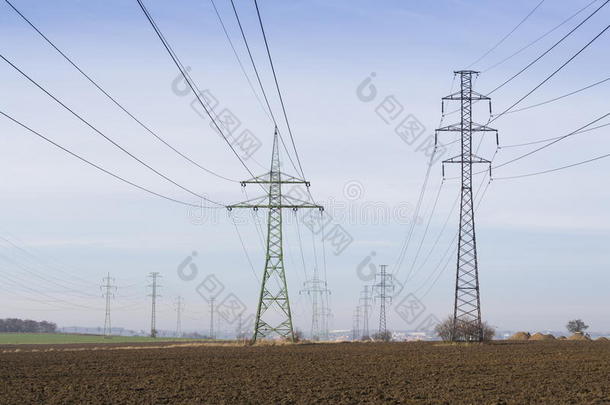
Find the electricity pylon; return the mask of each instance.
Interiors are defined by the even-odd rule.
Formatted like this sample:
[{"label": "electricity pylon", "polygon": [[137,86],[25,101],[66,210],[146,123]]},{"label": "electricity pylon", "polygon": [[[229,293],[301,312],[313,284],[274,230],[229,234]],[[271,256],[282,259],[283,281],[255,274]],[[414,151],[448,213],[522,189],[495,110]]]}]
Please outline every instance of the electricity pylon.
[{"label": "electricity pylon", "polygon": [[369,286],[364,286],[364,290],[361,293],[360,302],[360,306],[363,311],[362,321],[363,319],[362,326],[362,340],[370,340],[369,319],[369,310],[371,307],[371,296]]},{"label": "electricity pylon", "polygon": [[353,327],[352,340],[355,341],[359,339],[360,335],[360,327],[361,307],[357,306],[353,316]]},{"label": "electricity pylon", "polygon": [[[442,99],[442,109],[444,114],[444,101],[460,101],[461,119],[459,123],[437,129],[434,137],[438,138],[438,132],[459,132],[461,137],[461,151],[459,155],[443,162],[443,177],[445,163],[459,163],[461,167],[461,194],[459,236],[452,333],[452,341],[458,340],[481,341],[483,337],[482,333],[477,252],[474,213],[474,205],[472,185],[472,174],[473,164],[488,164],[491,176],[491,162],[475,155],[472,149],[472,135],[477,132],[496,132],[496,144],[498,144],[498,130],[473,122],[472,117],[472,110],[473,102],[488,101],[491,115],[491,99],[472,90],[472,80],[479,72],[467,70],[453,72],[460,76],[461,86],[460,90]],[[475,331],[467,335],[458,332],[458,325],[465,331]]]},{"label": "electricity pylon", "polygon": [[[259,338],[267,337],[274,333],[294,341],[294,333],[284,266],[282,236],[282,209],[287,208],[295,210],[302,208],[314,208],[322,210],[321,206],[297,199],[282,193],[282,185],[289,184],[302,184],[309,188],[310,183],[306,180],[285,174],[281,172],[278,139],[278,131],[276,126],[274,134],[271,163],[271,167],[268,173],[241,182],[242,188],[249,184],[256,184],[260,186],[266,191],[266,195],[228,206],[229,211],[236,208],[268,209],[267,234],[267,245],[264,271],[255,321],[253,343]],[[279,322],[272,322],[268,309],[273,309],[279,316]]]},{"label": "electricity pylon", "polygon": [[181,297],[179,296],[178,296],[174,304],[175,309],[177,314],[176,333],[176,337],[180,337],[182,336],[181,323],[181,313],[184,308],[184,303]]},{"label": "electricity pylon", "polygon": [[148,286],[152,289],[151,294],[147,295],[152,298],[151,317],[151,329],[150,336],[154,338],[157,334],[156,323],[156,299],[161,296],[158,293],[158,288],[161,286],[157,284],[157,279],[161,277],[160,273],[156,272],[151,272],[148,277],[152,279],[152,283]]},{"label": "electricity pylon", "polygon": [[100,287],[102,291],[102,296],[105,297],[105,311],[104,334],[105,337],[110,337],[112,328],[111,323],[110,306],[111,298],[114,298],[114,293],[117,289],[117,287],[111,283],[115,282],[114,278],[110,277],[109,272],[106,277],[103,278],[103,283]]},{"label": "electricity pylon", "polygon": [[312,312],[311,335],[312,340],[317,341],[324,336],[328,337],[328,331],[323,330],[327,327],[324,317],[326,317],[325,296],[331,292],[327,287],[327,283],[319,278],[317,267],[314,267],[314,273],[312,278],[304,283],[304,289],[299,292],[302,293],[306,293],[310,296],[312,304]]},{"label": "electricity pylon", "polygon": [[380,272],[376,274],[376,284],[372,286],[375,294],[375,299],[379,301],[380,305],[379,327],[378,332],[381,337],[385,336],[387,332],[386,304],[391,302],[394,289],[392,274],[387,274],[387,265],[380,265]]},{"label": "electricity pylon", "polygon": [[214,339],[214,333],[215,335],[214,328],[214,310],[215,312],[214,305],[215,299],[216,298],[212,297],[209,299],[210,309],[210,339]]},{"label": "electricity pylon", "polygon": [[328,304],[328,298],[327,301],[323,309],[321,314],[322,324],[322,338],[325,340],[330,340],[329,320],[332,316],[332,313],[330,308]]}]

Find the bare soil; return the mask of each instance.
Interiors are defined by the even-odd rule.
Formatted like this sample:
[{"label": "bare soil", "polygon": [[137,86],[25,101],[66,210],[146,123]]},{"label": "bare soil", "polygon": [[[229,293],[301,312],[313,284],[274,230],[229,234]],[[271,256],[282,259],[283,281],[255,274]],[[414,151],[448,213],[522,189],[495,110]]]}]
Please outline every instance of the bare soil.
[{"label": "bare soil", "polygon": [[49,348],[23,347],[0,351],[0,404],[44,403],[49,404],[242,404],[300,404],[304,403],[385,404],[610,404],[610,342],[541,341],[537,342],[500,342],[482,345],[459,345],[435,343],[354,343],[241,347],[237,346],[170,345],[130,348],[115,345],[93,349],[88,345]]}]

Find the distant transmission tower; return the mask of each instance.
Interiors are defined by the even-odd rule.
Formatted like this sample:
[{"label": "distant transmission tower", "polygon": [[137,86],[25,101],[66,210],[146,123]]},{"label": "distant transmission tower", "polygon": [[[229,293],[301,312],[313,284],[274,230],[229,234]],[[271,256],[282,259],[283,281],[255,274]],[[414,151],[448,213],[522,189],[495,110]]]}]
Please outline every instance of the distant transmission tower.
[{"label": "distant transmission tower", "polygon": [[[249,184],[256,184],[266,188],[266,195],[228,206],[229,211],[236,208],[268,209],[267,236],[267,245],[265,265],[254,328],[253,343],[259,338],[267,337],[274,333],[294,341],[294,333],[284,266],[282,234],[282,209],[289,208],[296,210],[300,208],[316,208],[322,210],[321,206],[317,205],[291,197],[282,193],[282,185],[295,184],[303,184],[309,188],[309,181],[281,173],[278,140],[278,131],[276,126],[273,141],[271,167],[268,173],[241,182],[242,188]],[[266,312],[273,307],[276,320],[272,319],[274,314]]]},{"label": "distant transmission tower", "polygon": [[214,339],[215,337],[214,324],[214,310],[215,312],[214,305],[215,299],[216,298],[212,297],[209,299],[210,309],[210,330],[209,335],[210,333],[210,339]]},{"label": "distant transmission tower", "polygon": [[322,314],[322,338],[325,340],[330,340],[330,332],[329,325],[331,316],[332,318],[332,313],[327,301],[325,306],[324,307],[321,316]]},{"label": "distant transmission tower", "polygon": [[359,339],[361,335],[360,334],[360,325],[361,311],[361,307],[357,306],[353,316],[353,325],[352,340],[355,341]]},{"label": "distant transmission tower", "polygon": [[325,323],[326,310],[325,305],[325,296],[331,292],[327,287],[327,283],[319,278],[317,267],[314,267],[313,277],[304,283],[304,289],[299,292],[306,293],[310,296],[312,304],[312,312],[311,335],[312,340],[317,341],[323,336],[327,336],[329,331],[323,331],[327,326]]},{"label": "distant transmission tower", "polygon": [[392,294],[394,290],[393,279],[392,275],[387,273],[387,265],[380,265],[380,272],[376,276],[376,284],[372,287],[375,293],[375,297],[380,303],[379,327],[378,331],[381,336],[385,336],[387,332],[386,308],[386,304],[391,302],[392,298]]},{"label": "distant transmission tower", "polygon": [[156,299],[161,296],[158,293],[158,289],[161,285],[158,285],[158,279],[162,276],[157,272],[152,272],[148,274],[152,281],[149,285],[151,289],[151,294],[147,295],[152,298],[151,319],[151,329],[150,336],[154,338],[157,336],[156,321]]},{"label": "distant transmission tower", "polygon": [[361,293],[360,302],[360,306],[362,309],[362,340],[370,340],[369,319],[369,310],[371,307],[371,296],[369,286],[364,286],[364,290]]},{"label": "distant transmission tower", "polygon": [[[461,153],[457,156],[443,162],[443,176],[445,163],[459,163],[461,167],[461,195],[459,237],[452,334],[452,340],[458,340],[481,341],[483,337],[481,323],[480,298],[474,212],[474,205],[472,185],[472,174],[473,164],[483,163],[488,164],[491,176],[491,162],[475,155],[472,149],[472,137],[475,132],[496,132],[496,144],[498,144],[498,131],[472,121],[472,110],[473,102],[484,101],[489,101],[489,110],[491,115],[491,99],[473,91],[472,86],[472,80],[479,72],[467,70],[453,72],[460,76],[461,90],[442,99],[442,109],[444,114],[444,101],[459,101],[461,106],[461,119],[459,123],[437,129],[437,132],[459,132],[461,136]],[[464,326],[463,330],[475,330],[473,334],[466,336],[457,332],[458,325]]]},{"label": "distant transmission tower", "polygon": [[182,335],[181,322],[181,312],[183,311],[184,307],[184,303],[181,297],[179,296],[178,296],[174,304],[174,305],[177,315],[176,334],[175,332],[176,337],[181,337]]},{"label": "distant transmission tower", "polygon": [[110,306],[111,298],[114,298],[114,293],[117,288],[113,283],[115,282],[114,278],[111,278],[109,272],[106,277],[103,278],[103,283],[100,287],[102,290],[102,296],[105,297],[105,312],[104,333],[103,331],[105,337],[110,337],[112,330],[111,323]]}]

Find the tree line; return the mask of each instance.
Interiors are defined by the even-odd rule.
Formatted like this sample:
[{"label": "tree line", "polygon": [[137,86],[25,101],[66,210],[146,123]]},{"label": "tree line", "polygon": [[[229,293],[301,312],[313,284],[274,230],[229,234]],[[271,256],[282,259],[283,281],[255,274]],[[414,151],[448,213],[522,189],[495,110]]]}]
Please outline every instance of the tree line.
[{"label": "tree line", "polygon": [[57,325],[54,323],[43,321],[26,320],[14,318],[9,318],[5,319],[0,319],[0,333],[4,332],[4,333],[8,332],[15,333],[13,332],[22,333],[55,333],[57,329]]}]

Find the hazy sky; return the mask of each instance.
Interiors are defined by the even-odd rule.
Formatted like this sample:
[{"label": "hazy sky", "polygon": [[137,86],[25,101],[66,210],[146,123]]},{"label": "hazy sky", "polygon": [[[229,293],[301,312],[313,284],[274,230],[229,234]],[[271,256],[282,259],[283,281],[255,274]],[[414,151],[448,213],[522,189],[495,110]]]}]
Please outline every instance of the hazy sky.
[{"label": "hazy sky", "polygon": [[[340,225],[354,240],[340,254],[327,242],[323,251],[319,233],[314,239],[302,222],[297,228],[292,211],[286,211],[284,228],[287,274],[296,326],[308,332],[310,321],[310,297],[298,293],[316,265],[327,276],[334,329],[350,329],[367,259],[374,251],[370,264],[388,264],[401,283],[414,268],[397,303],[412,291],[426,307],[416,319],[407,321],[391,311],[389,326],[394,329],[415,329],[429,314],[441,318],[452,312],[456,254],[450,244],[457,230],[458,210],[451,211],[460,189],[456,180],[445,180],[416,264],[412,266],[441,182],[441,166],[433,166],[419,217],[401,269],[395,268],[424,179],[428,159],[420,146],[439,124],[442,97],[459,88],[452,74],[479,59],[527,15],[539,1],[468,1],[260,0],[260,6],[294,136],[313,195],[333,218],[327,229]],[[99,285],[108,271],[117,283],[112,325],[147,330],[150,320],[146,274],[155,271],[163,274],[158,328],[175,328],[174,300],[180,294],[185,300],[182,329],[207,331],[209,306],[196,289],[210,275],[225,287],[218,299],[234,294],[254,312],[264,260],[260,231],[249,212],[235,213],[238,231],[224,209],[199,211],[151,196],[91,168],[0,116],[3,209],[0,224],[0,317],[31,317],[67,325],[102,326],[104,315]],[[476,215],[483,318],[502,329],[562,329],[569,318],[581,317],[597,331],[610,330],[608,303],[610,214],[605,179],[606,160],[549,174],[510,180],[499,179],[571,164],[606,153],[610,146],[603,129],[570,138],[520,161],[497,169]],[[184,95],[177,71],[135,1],[13,0],[14,5],[142,122],[200,164],[234,181],[250,177],[224,142],[195,110],[192,94]],[[247,199],[239,183],[218,178],[186,162],[136,124],[90,84],[3,2],[0,6],[1,54],[114,140],[178,183],[225,204]],[[273,128],[247,83],[208,0],[146,1],[146,5],[199,86],[217,99],[217,111],[228,108],[262,144],[245,162],[256,175],[268,170]],[[197,205],[198,199],[145,169],[80,122],[4,62],[0,60],[1,110],[64,146],[125,178],[164,194]],[[597,1],[572,20],[503,64],[489,69],[587,5],[591,0],[545,1],[523,25],[472,68],[483,71],[474,88],[484,95],[533,60],[603,2]],[[504,147],[564,135],[606,113],[608,82],[551,104],[503,116],[493,123]],[[531,90],[606,26],[610,10],[603,9],[577,32],[522,75],[492,95],[495,114],[501,112]],[[558,74],[516,107],[540,103],[608,77],[607,32]],[[238,0],[237,4],[276,117],[281,115],[252,1]],[[215,0],[248,74],[255,80],[228,0]],[[412,114],[427,130],[414,142],[406,142],[393,131],[398,121]],[[377,106],[391,96],[403,106],[397,120],[387,124]],[[499,149],[493,160],[497,165],[544,144]],[[176,270],[194,250],[197,273],[192,281],[181,280]],[[490,159],[496,150],[493,135],[487,135],[479,154]],[[475,108],[476,121],[488,122],[487,106]],[[373,85],[377,95],[369,102],[361,98]],[[488,182],[481,174],[475,178],[476,189]],[[447,167],[447,178],[458,175],[458,167]],[[456,114],[444,118],[444,126],[458,119]],[[249,198],[262,191],[249,185]],[[454,143],[445,157],[457,154]],[[446,142],[454,141],[454,134],[444,135]],[[286,161],[284,170],[296,174]],[[299,230],[304,254],[299,253]]]}]

